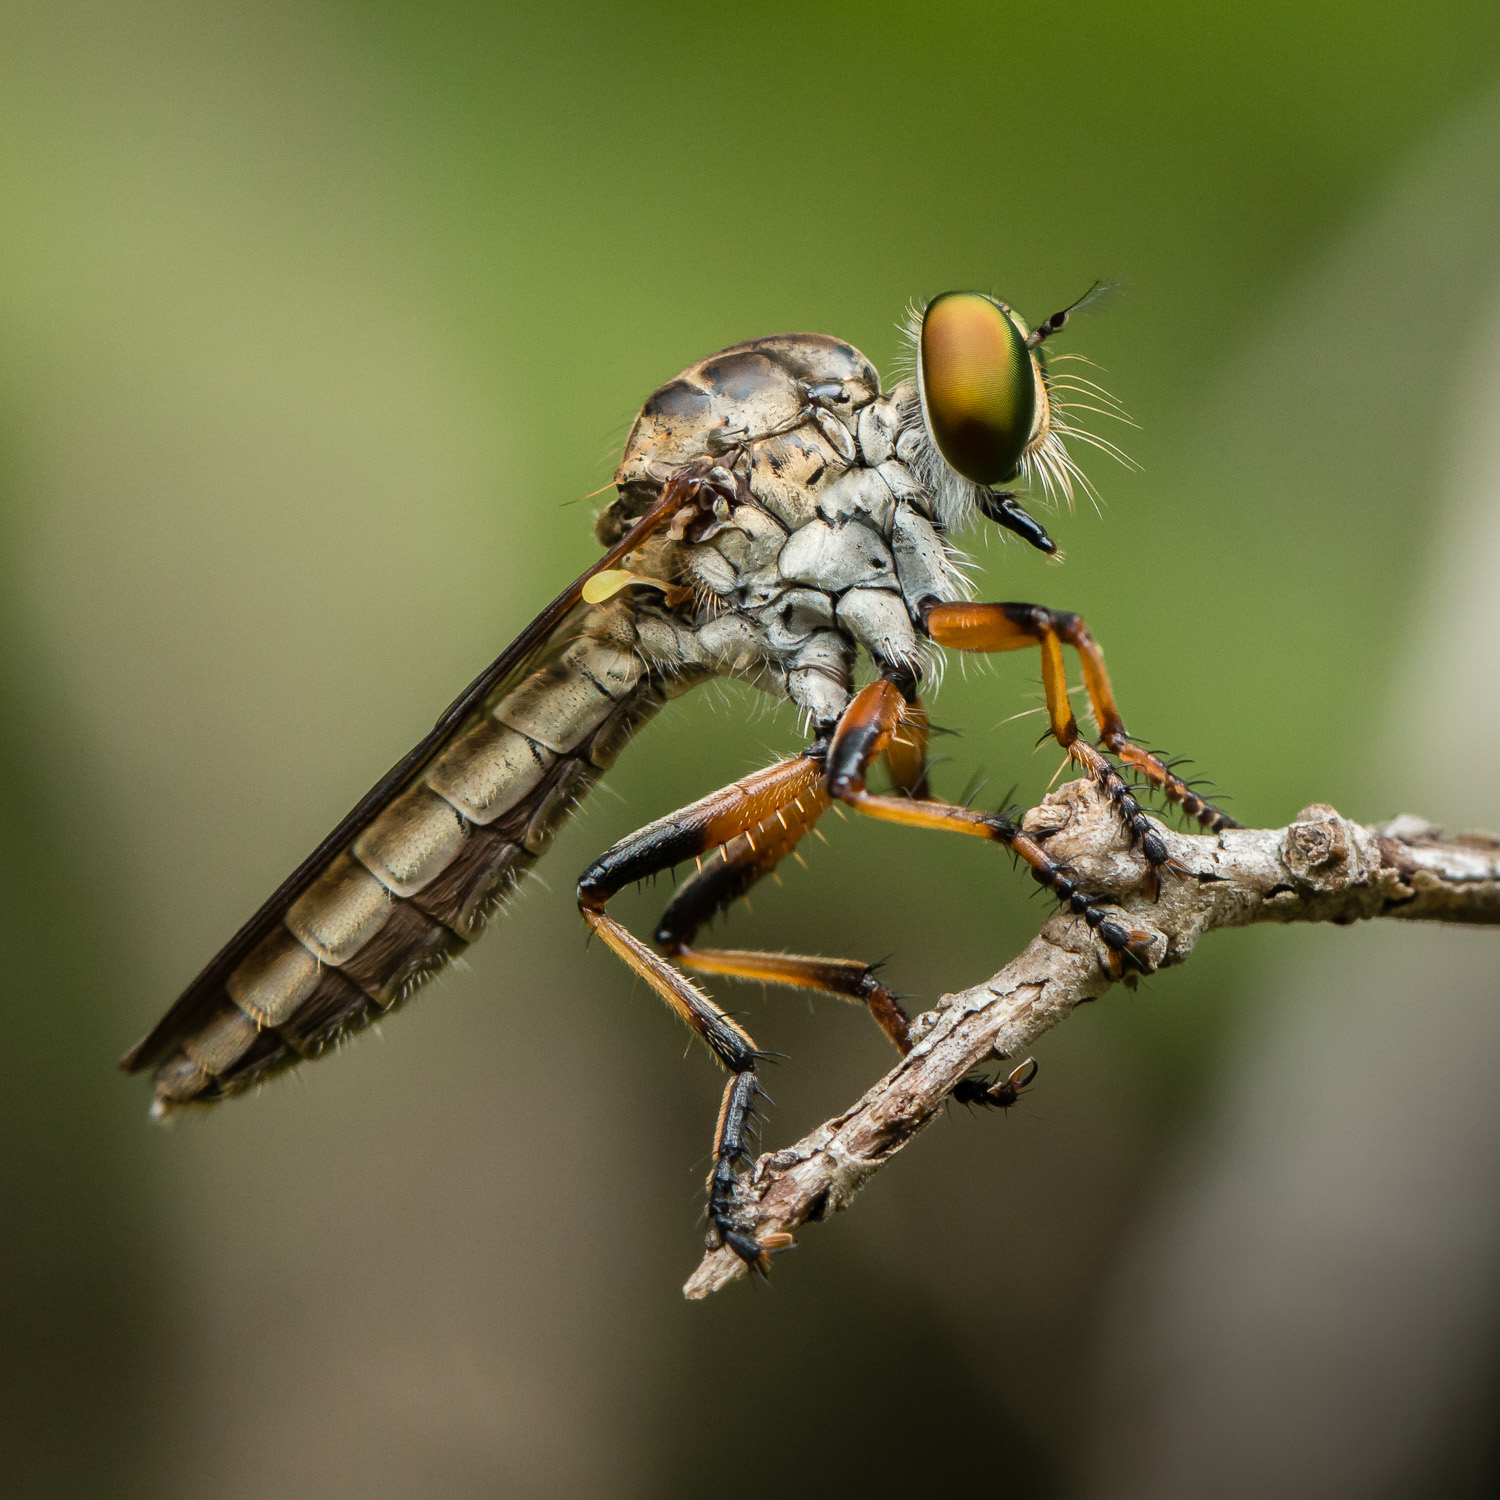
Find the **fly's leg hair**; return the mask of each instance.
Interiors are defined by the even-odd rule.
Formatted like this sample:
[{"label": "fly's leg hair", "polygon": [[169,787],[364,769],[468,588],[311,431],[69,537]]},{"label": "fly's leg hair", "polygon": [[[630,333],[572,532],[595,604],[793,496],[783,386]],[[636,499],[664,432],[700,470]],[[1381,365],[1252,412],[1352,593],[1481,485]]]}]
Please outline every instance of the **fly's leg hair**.
[{"label": "fly's leg hair", "polygon": [[[1038,842],[1008,817],[938,801],[874,794],[865,788],[869,768],[884,751],[899,728],[905,700],[900,689],[889,679],[879,679],[860,691],[839,720],[826,753],[826,788],[829,796],[867,815],[904,826],[960,833],[999,843],[1025,862],[1035,880],[1054,895],[1068,911],[1083,918],[1108,949],[1110,973],[1119,978],[1127,970],[1150,972],[1150,933],[1125,926],[1109,914],[1104,899],[1085,893],[1060,864],[1051,859]],[[1086,746],[1087,751],[1107,766],[1098,752]]]},{"label": "fly's leg hair", "polygon": [[642,881],[687,860],[702,860],[701,869],[680,890],[660,923],[657,940],[681,963],[700,971],[816,989],[865,1003],[901,1052],[908,1047],[906,1016],[866,965],[853,961],[692,948],[698,927],[774,868],[827,809],[822,746],[811,750],[757,773],[645,827],[609,850],[582,875],[577,894],[584,922],[684,1020],[730,1074],[716,1130],[706,1209],[712,1235],[756,1270],[766,1272],[771,1254],[792,1244],[790,1235],[773,1234],[756,1241],[737,1226],[734,1201],[735,1171],[747,1159],[749,1134],[758,1088],[755,1069],[762,1055],[748,1034],[675,966],[643,943],[605,911],[606,903],[624,886]]},{"label": "fly's leg hair", "polygon": [[727,1083],[715,1131],[713,1162],[707,1185],[707,1216],[720,1244],[725,1245],[761,1275],[768,1274],[771,1255],[792,1245],[791,1234],[774,1234],[758,1240],[738,1227],[733,1220],[736,1167],[750,1163],[750,1126],[759,1089],[753,1066],[735,1073]]},{"label": "fly's leg hair", "polygon": [[921,611],[925,630],[937,644],[961,650],[994,653],[1036,646],[1041,650],[1044,688],[1052,734],[1074,760],[1093,777],[1114,804],[1134,841],[1155,871],[1164,868],[1181,873],[1127,784],[1104,755],[1081,738],[1069,703],[1062,647],[1065,642],[1078,652],[1090,705],[1099,728],[1099,744],[1144,775],[1147,781],[1211,832],[1239,826],[1230,816],[1205,801],[1157,756],[1134,744],[1127,734],[1110,685],[1103,654],[1080,616],[1026,603],[952,604],[930,603]]}]

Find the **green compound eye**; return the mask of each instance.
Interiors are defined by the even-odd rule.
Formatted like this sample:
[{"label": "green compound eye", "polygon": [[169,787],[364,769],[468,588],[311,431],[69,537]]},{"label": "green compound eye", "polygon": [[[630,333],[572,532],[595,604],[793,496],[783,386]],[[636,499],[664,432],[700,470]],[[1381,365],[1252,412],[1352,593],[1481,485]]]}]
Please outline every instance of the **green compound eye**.
[{"label": "green compound eye", "polygon": [[979,485],[995,485],[1013,477],[1032,433],[1037,411],[1037,391],[1032,358],[1023,332],[1011,315],[989,296],[969,292],[950,292],[933,299],[923,314],[919,348],[919,386],[926,425],[942,456],[957,473]]}]

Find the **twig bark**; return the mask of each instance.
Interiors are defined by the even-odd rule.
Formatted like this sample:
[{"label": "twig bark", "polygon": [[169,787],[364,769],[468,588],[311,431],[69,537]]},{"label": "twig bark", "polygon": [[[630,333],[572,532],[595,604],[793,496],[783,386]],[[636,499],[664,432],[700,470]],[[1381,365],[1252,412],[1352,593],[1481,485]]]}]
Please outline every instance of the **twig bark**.
[{"label": "twig bark", "polygon": [[[1150,932],[1154,967],[1183,963],[1205,932],[1262,922],[1330,922],[1343,924],[1374,917],[1500,925],[1500,838],[1475,832],[1451,836],[1413,816],[1370,828],[1346,821],[1328,805],[1313,804],[1285,829],[1227,831],[1211,838],[1164,832],[1172,854],[1191,873],[1163,879],[1158,899],[1149,898],[1145,862],[1128,847],[1117,816],[1088,780],[1063,786],[1028,814],[1025,824],[1087,889],[1107,896],[1128,915],[1131,926]],[[1081,919],[1057,913],[1025,950],[987,982],[944,998],[913,1024],[913,1050],[857,1103],[789,1148],[761,1156],[737,1191],[745,1226],[758,1237],[798,1227],[846,1207],[864,1184],[932,1119],[959,1081],[982,1063],[1022,1057],[1033,1042],[1080,1003],[1101,996],[1114,982],[1105,965],[1106,953]],[[687,1298],[701,1299],[747,1273],[745,1264],[728,1249],[711,1248],[683,1289]]]}]

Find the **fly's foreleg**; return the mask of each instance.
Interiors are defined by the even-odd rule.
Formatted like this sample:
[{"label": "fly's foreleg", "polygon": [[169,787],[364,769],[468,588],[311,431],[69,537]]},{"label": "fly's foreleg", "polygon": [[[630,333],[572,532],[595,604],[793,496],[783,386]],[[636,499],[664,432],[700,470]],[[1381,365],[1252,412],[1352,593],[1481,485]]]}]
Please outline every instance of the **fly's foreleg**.
[{"label": "fly's foreleg", "polygon": [[869,816],[905,826],[966,834],[1001,844],[1026,863],[1034,879],[1056,897],[1070,912],[1083,918],[1109,950],[1111,971],[1118,975],[1128,968],[1143,972],[1149,970],[1150,933],[1124,926],[1109,914],[1102,899],[1085,893],[1061,865],[1050,858],[1034,838],[1003,814],[985,812],[938,801],[878,795],[866,790],[867,771],[898,730],[903,710],[902,694],[891,681],[877,680],[859,692],[841,717],[826,754],[826,785],[829,796]]},{"label": "fly's foreleg", "polygon": [[1100,744],[1139,771],[1168,798],[1212,832],[1238,826],[1232,818],[1204,800],[1158,757],[1133,743],[1127,734],[1112,691],[1102,652],[1080,616],[1025,603],[960,604],[931,604],[923,613],[923,625],[935,643],[960,650],[994,653],[1036,646],[1041,650],[1044,690],[1052,734],[1073,759],[1093,777],[1118,808],[1128,830],[1153,868],[1174,868],[1164,843],[1126,784],[1101,753],[1081,739],[1069,702],[1062,648],[1064,642],[1078,652],[1091,709],[1098,725]]},{"label": "fly's foreleg", "polygon": [[715,1134],[713,1163],[708,1182],[708,1218],[715,1237],[757,1270],[766,1271],[770,1255],[790,1243],[790,1235],[769,1235],[758,1241],[742,1232],[734,1218],[735,1168],[746,1159],[750,1124],[758,1091],[755,1068],[761,1055],[749,1035],[674,965],[650,949],[605,911],[606,904],[622,887],[739,841],[753,849],[759,837],[766,840],[786,809],[800,805],[810,811],[820,798],[821,756],[801,755],[760,772],[650,825],[617,844],[583,874],[577,894],[584,922],[670,1005],[730,1073]]}]

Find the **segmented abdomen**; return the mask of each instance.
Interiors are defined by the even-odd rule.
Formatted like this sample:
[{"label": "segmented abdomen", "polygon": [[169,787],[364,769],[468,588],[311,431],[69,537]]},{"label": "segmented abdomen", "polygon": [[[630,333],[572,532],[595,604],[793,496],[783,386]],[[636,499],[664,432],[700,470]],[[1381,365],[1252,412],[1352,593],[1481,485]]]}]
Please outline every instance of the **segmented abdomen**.
[{"label": "segmented abdomen", "polygon": [[275,926],[226,977],[207,1019],[187,1029],[153,1072],[156,1114],[186,1103],[209,1103],[330,1048],[343,1037],[387,1013],[479,935],[485,919],[548,846],[558,826],[637,729],[661,706],[664,696],[635,653],[611,641],[583,635],[560,656],[469,721],[288,906]]}]

